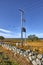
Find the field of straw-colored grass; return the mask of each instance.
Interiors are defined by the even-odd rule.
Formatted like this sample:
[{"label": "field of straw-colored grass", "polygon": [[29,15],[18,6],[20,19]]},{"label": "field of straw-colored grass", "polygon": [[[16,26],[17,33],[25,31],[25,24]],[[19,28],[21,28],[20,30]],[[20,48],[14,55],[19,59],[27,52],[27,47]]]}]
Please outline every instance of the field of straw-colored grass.
[{"label": "field of straw-colored grass", "polygon": [[34,50],[34,49],[38,49],[42,54],[43,52],[43,40],[41,41],[35,41],[31,42],[33,41],[27,42],[28,47],[29,45],[30,47],[30,48]]}]

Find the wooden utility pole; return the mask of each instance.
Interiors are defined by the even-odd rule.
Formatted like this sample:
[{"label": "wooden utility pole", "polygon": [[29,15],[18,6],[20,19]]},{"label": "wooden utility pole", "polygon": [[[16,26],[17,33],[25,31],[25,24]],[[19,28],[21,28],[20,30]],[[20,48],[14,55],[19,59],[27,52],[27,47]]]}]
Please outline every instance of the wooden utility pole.
[{"label": "wooden utility pole", "polygon": [[[24,11],[21,9],[19,9],[21,16],[21,45],[23,48],[23,32],[27,33],[26,32],[26,29],[24,28],[23,27],[24,18],[23,20]],[[25,36],[26,38],[26,35]]]}]

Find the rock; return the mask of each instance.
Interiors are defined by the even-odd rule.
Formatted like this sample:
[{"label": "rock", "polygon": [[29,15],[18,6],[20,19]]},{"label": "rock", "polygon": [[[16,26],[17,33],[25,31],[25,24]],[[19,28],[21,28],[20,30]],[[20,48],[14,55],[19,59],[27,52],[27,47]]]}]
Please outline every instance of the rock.
[{"label": "rock", "polygon": [[34,59],[32,62],[33,65],[37,65],[36,61]]},{"label": "rock", "polygon": [[36,55],[31,56],[33,61],[34,60],[36,59]]},{"label": "rock", "polygon": [[42,54],[38,54],[37,57],[38,59],[42,59]]},{"label": "rock", "polygon": [[37,57],[36,60],[37,65],[41,65],[41,62]]}]

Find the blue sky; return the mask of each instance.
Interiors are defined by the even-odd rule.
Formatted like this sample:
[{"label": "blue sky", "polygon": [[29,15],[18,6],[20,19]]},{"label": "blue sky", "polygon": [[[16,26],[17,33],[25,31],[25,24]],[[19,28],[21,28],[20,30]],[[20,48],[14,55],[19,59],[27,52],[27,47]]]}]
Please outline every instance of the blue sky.
[{"label": "blue sky", "polygon": [[13,38],[11,37],[16,38],[17,38],[21,36],[20,32],[21,33],[20,27],[21,27],[20,17],[20,13],[18,9],[20,8],[24,10],[24,18],[26,19],[26,23],[25,21],[24,25],[26,28],[26,34],[27,36],[31,34],[35,34],[39,37],[43,37],[43,0],[0,0],[0,36],[3,36],[7,38]]}]

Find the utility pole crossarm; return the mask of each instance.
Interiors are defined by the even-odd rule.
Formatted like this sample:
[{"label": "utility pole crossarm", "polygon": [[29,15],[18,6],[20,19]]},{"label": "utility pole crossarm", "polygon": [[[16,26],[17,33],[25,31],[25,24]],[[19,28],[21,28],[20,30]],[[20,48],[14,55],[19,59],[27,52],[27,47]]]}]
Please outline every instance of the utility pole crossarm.
[{"label": "utility pole crossarm", "polygon": [[21,9],[18,10],[23,13],[25,12]]}]

